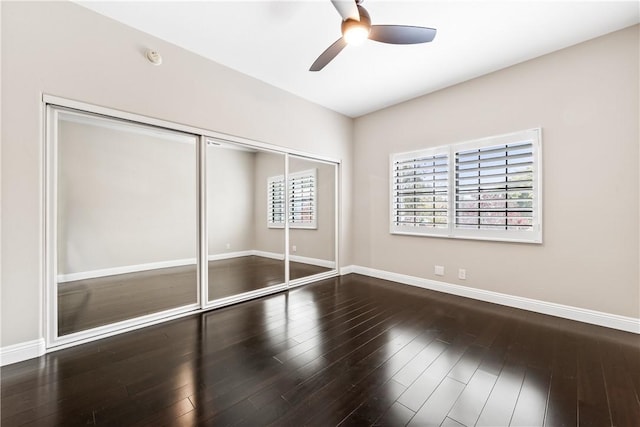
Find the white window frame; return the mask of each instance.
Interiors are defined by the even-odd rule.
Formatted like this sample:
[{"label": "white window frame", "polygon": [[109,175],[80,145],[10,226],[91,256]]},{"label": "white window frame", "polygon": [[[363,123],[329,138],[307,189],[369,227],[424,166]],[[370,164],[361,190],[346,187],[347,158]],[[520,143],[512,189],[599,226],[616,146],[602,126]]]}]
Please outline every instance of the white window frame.
[{"label": "white window frame", "polygon": [[[454,144],[435,147],[411,152],[390,154],[390,217],[390,234],[425,236],[480,240],[532,243],[538,244],[542,243],[542,169],[541,128],[527,130]],[[532,226],[528,229],[497,229],[493,230],[481,229],[464,229],[456,226],[457,202],[458,194],[456,190],[456,153],[496,146],[503,146],[520,142],[530,142],[532,147],[532,213],[533,217]],[[422,158],[446,153],[448,162],[448,198],[447,227],[440,228],[428,227],[406,226],[396,223],[396,199],[395,166],[396,162]]]},{"label": "white window frame", "polygon": [[[289,216],[289,228],[298,229],[317,229],[317,168],[311,169],[288,174],[287,187],[287,191],[282,194],[282,200],[286,206],[285,210]],[[311,219],[308,221],[304,221],[296,216],[296,211],[292,205],[294,201],[292,197],[293,189],[298,185],[300,181],[311,179],[311,204],[310,209]],[[273,221],[273,212],[276,208],[275,203],[278,201],[271,197],[273,186],[275,184],[284,185],[284,175],[269,177],[267,180],[267,190],[268,194],[267,201],[267,224],[268,228],[284,228],[284,215],[282,221]]]}]

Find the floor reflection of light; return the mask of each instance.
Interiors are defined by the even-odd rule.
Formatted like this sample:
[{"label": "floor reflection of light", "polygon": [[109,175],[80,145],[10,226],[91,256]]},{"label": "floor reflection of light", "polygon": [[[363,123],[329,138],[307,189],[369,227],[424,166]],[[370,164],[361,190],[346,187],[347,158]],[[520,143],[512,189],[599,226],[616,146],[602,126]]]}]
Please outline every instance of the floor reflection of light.
[{"label": "floor reflection of light", "polygon": [[[324,353],[324,347],[323,343],[324,339],[324,333],[320,331],[318,319],[319,318],[318,309],[314,302],[305,306],[305,308],[299,320],[301,328],[296,330],[292,337],[292,338],[306,347],[310,347],[310,349],[305,352],[305,357],[301,358],[293,358],[292,360],[298,368],[307,364],[310,358],[316,358],[320,356]],[[313,331],[316,333],[302,337],[301,332],[304,331]],[[294,325],[299,322],[294,321]]]},{"label": "floor reflection of light", "polygon": [[[518,399],[514,413],[512,417],[511,425],[526,425],[538,416],[544,413],[544,409],[547,404],[549,389],[549,385],[550,375],[542,370],[528,369],[526,373]],[[538,420],[542,423],[542,417]]]},{"label": "floor reflection of light", "polygon": [[263,319],[266,326],[271,322],[275,320],[280,320],[285,318],[287,314],[288,308],[288,297],[286,293],[269,297],[262,302]]},{"label": "floor reflection of light", "polygon": [[385,332],[387,338],[384,348],[387,361],[384,365],[388,375],[393,376],[406,365],[407,361],[404,357],[392,357],[402,350],[408,350],[416,356],[428,346],[433,343],[437,335],[437,331],[430,329],[419,329],[402,325],[397,325]]},{"label": "floor reflection of light", "polygon": [[38,393],[36,397],[38,405],[49,402],[58,402],[60,399],[58,385],[59,385],[58,378],[59,370],[61,369],[59,365],[59,358],[55,355],[48,355],[39,359],[39,368],[38,383],[43,385],[41,387],[37,387]]},{"label": "floor reflection of light", "polygon": [[184,387],[184,390],[187,396],[194,395],[197,381],[192,362],[185,362],[178,367],[178,373],[175,377],[175,389]]},{"label": "floor reflection of light", "polygon": [[[269,337],[272,343],[284,344],[287,349],[275,357],[282,362],[290,364],[292,369],[297,369],[308,364],[312,360],[317,358],[323,354],[323,336],[318,323],[319,314],[313,294],[305,291],[294,291],[283,295],[284,299],[282,304],[271,303],[273,308],[281,310],[283,320],[281,325],[268,331]],[[296,303],[291,305],[298,308],[294,311],[289,310],[291,299]],[[271,306],[270,308],[264,311],[271,311]]]},{"label": "floor reflection of light", "polygon": [[405,345],[412,341],[418,342],[420,341],[419,332],[401,325],[397,325],[385,332],[386,341],[385,344],[385,349],[387,357],[390,357]]},{"label": "floor reflection of light", "polygon": [[287,319],[288,307],[288,298],[287,293],[266,298],[263,302],[263,320],[264,330],[271,346],[275,346],[281,342],[283,336],[286,337],[288,333],[288,323]]},{"label": "floor reflection of light", "polygon": [[38,358],[35,362],[39,365],[34,368],[37,372],[36,383],[38,385],[29,391],[35,394],[22,398],[33,402],[33,407],[40,409],[50,407],[57,406],[60,402],[64,400],[64,388],[59,388],[59,375],[62,368],[59,364],[59,360],[57,355],[54,353]]},{"label": "floor reflection of light", "polygon": [[197,423],[197,412],[193,410],[190,410],[182,415],[178,418],[176,420],[177,424],[182,425],[189,425],[189,426],[198,424]]}]

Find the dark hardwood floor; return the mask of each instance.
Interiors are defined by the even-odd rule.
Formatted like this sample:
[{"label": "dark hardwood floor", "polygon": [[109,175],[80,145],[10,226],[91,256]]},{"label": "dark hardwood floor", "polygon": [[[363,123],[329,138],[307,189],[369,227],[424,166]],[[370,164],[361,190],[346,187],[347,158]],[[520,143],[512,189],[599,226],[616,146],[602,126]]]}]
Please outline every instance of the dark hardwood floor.
[{"label": "dark hardwood floor", "polygon": [[[59,336],[186,305],[197,303],[196,265],[191,266],[176,267],[69,282],[59,284],[58,293],[58,312]],[[279,284],[284,282],[284,261],[256,256],[248,256],[209,262],[209,294],[211,300],[230,296]],[[330,269],[296,262],[290,262],[290,276],[292,280],[327,271]]]},{"label": "dark hardwood floor", "polygon": [[1,368],[1,426],[27,425],[184,426],[192,425],[239,426],[370,426],[429,426],[640,426],[640,338],[636,335],[415,288],[352,274],[203,314],[194,315],[57,352]]}]

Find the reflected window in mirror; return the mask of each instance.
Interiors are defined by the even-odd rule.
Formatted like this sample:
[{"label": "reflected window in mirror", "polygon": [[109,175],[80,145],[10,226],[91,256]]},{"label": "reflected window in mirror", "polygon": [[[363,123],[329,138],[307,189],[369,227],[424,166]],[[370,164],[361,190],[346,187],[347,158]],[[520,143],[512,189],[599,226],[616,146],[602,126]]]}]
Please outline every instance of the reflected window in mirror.
[{"label": "reflected window in mirror", "polygon": [[[288,202],[289,214],[289,224],[291,228],[317,229],[317,199],[316,195],[317,181],[317,170],[315,168],[289,174],[288,187],[289,198]],[[268,195],[268,228],[279,228],[284,227],[285,189],[284,176],[268,177],[267,187]]]}]

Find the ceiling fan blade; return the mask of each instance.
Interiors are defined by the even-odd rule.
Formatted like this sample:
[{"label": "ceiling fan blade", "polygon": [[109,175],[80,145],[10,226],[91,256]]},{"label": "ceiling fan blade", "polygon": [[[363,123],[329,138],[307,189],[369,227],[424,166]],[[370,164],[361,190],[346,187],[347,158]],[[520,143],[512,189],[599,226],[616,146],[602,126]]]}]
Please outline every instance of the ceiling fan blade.
[{"label": "ceiling fan blade", "polygon": [[316,60],[312,65],[308,71],[320,71],[341,52],[347,44],[345,40],[341,37],[324,51]]},{"label": "ceiling fan blade", "polygon": [[429,42],[433,40],[436,34],[436,29],[423,27],[396,25],[373,25],[369,35],[369,39],[384,43],[395,44],[415,44]]},{"label": "ceiling fan blade", "polygon": [[348,19],[352,19],[358,21],[360,20],[360,17],[356,2],[355,0],[330,0],[342,18],[344,20]]}]

